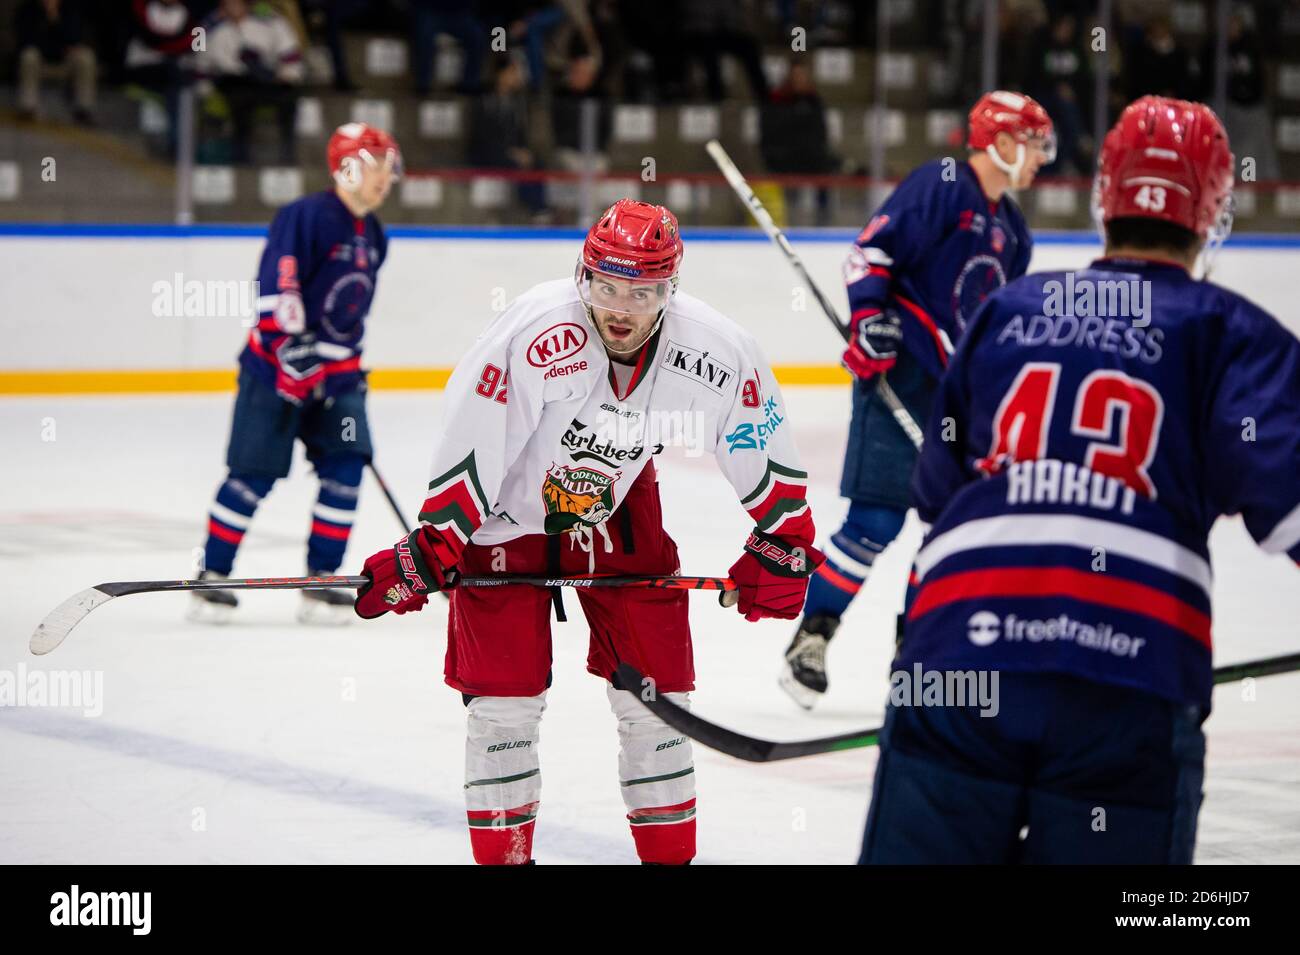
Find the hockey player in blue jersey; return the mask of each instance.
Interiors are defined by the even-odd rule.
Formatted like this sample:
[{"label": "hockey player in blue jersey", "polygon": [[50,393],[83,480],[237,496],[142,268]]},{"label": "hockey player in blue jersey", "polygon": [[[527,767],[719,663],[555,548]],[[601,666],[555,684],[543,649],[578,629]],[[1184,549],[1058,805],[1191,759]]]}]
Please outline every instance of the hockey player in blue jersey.
[{"label": "hockey player in blue jersey", "polygon": [[[356,506],[363,470],[372,453],[365,403],[366,385],[360,362],[366,320],[388,244],[376,214],[402,170],[399,146],[389,134],[359,122],[338,127],[326,148],[334,189],[306,196],[281,208],[271,223],[259,270],[258,322],[240,356],[240,373],[227,458],[228,472],[211,507],[201,580],[228,577],[237,551],[256,509],[277,479],[288,475],[295,441],[301,439],[321,484],[309,531],[306,562],[309,575],[333,574],[342,562]],[[299,619],[305,622],[349,623],[354,596],[338,590],[303,591]],[[200,620],[223,621],[238,603],[230,591],[196,592],[191,615]]]},{"label": "hockey player in blue jersey", "polygon": [[1040,167],[1055,158],[1053,123],[1041,106],[1027,96],[996,90],[981,97],[969,114],[968,160],[942,159],[921,165],[899,184],[857,239],[844,266],[853,332],[842,362],[854,375],[852,417],[840,491],[851,503],[842,527],[822,545],[827,559],[812,579],[803,617],[787,650],[780,683],[798,704],[809,709],[827,691],[826,650],[844,612],[864,584],[876,559],[900,531],[910,504],[908,487],[917,451],[878,394],[876,376],[888,373],[889,383],[917,422],[925,423],[937,383],[967,322],[987,294],[1026,272],[1031,252],[1031,236],[1011,192],[1030,187]]},{"label": "hockey player in blue jersey", "polygon": [[861,858],[866,863],[1191,863],[1206,749],[1200,725],[1210,710],[1212,685],[1211,576],[1207,538],[1218,516],[1236,513],[1264,551],[1300,561],[1300,340],[1244,297],[1192,276],[1198,254],[1222,241],[1230,224],[1233,159],[1224,128],[1203,104],[1147,96],[1129,106],[1103,142],[1095,193],[1105,236],[1105,255],[1083,271],[1030,274],[994,294],[972,319],[941,383],[912,485],[919,517],[931,526],[916,559],[895,673],[929,672],[949,687],[980,673],[1000,676],[996,704],[988,709],[893,700],[887,713]]}]

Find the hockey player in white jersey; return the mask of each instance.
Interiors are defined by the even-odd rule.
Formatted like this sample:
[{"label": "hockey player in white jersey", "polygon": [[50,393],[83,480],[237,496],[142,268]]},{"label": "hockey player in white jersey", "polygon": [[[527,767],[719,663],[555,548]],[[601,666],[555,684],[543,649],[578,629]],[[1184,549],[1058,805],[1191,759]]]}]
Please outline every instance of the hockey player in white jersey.
[{"label": "hockey player in white jersey", "polygon": [[[524,294],[483,333],[449,380],[445,419],[419,529],[366,562],[355,608],[362,618],[419,610],[435,590],[451,591],[445,682],[462,693],[468,710],[465,789],[472,850],[480,864],[528,864],[540,797],[538,734],[551,674],[550,591],[526,585],[455,589],[456,574],[669,575],[680,572],[676,546],[664,528],[652,455],[679,435],[688,414],[756,524],[729,574],[738,586],[737,608],[750,622],[765,617],[795,619],[803,605],[809,575],[820,561],[799,463],[780,390],[753,339],[739,326],[699,300],[676,291],[683,246],[676,219],[665,207],[624,199],[607,209],[587,235],[574,278],[542,283]],[[695,787],[691,745],[613,683],[617,664],[628,661],[655,681],[656,690],[685,705],[695,680],[684,590],[599,588],[576,591],[590,629],[589,672],[606,680],[620,738],[619,779],[638,856],[647,864],[685,864],[695,853]]]}]

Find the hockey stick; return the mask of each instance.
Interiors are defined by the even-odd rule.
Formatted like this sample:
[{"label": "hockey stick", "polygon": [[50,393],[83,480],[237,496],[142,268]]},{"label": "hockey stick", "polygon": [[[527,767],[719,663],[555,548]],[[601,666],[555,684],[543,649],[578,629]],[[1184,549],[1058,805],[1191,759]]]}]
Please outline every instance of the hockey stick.
[{"label": "hockey stick", "polygon": [[735,592],[738,586],[729,578],[689,576],[645,575],[601,576],[597,575],[554,578],[538,575],[466,576],[456,575],[450,579],[451,587],[491,587],[515,584],[523,584],[543,587],[600,588],[612,587],[642,589],[678,589]]},{"label": "hockey stick", "polygon": [[[617,670],[620,687],[636,695],[647,708],[669,726],[708,747],[738,759],[753,762],[769,762],[877,745],[882,728],[878,727],[831,736],[795,741],[776,741],[745,735],[706,720],[654,692],[653,682],[629,664],[622,663]],[[1217,685],[1300,670],[1300,652],[1220,667],[1213,670],[1213,683]]]},{"label": "hockey stick", "polygon": [[369,459],[366,463],[376,481],[403,529],[407,534],[411,533],[412,529],[403,514],[393,494],[375,466],[373,459]]},{"label": "hockey stick", "polygon": [[[799,257],[718,140],[711,140],[706,146],[706,150],[728,182],[761,228],[778,247],[812,293],[828,318],[845,341],[850,341],[851,327],[841,320],[836,310],[814,281]],[[923,441],[923,432],[882,374],[877,376],[877,392],[909,439],[919,450]]]},{"label": "hockey stick", "polygon": [[[175,591],[292,589],[307,590],[338,588],[359,588],[369,581],[365,576],[318,576],[212,580],[134,581],[104,583],[82,591],[64,601],[44,618],[30,638],[29,651],[36,655],[45,655],[58,647],[82,620],[101,605],[114,598],[143,593]],[[615,587],[735,591],[737,585],[729,578],[666,576],[585,576],[554,578],[524,575],[487,577],[453,575],[448,580],[450,587],[490,587],[508,584],[526,584],[547,587]]]}]

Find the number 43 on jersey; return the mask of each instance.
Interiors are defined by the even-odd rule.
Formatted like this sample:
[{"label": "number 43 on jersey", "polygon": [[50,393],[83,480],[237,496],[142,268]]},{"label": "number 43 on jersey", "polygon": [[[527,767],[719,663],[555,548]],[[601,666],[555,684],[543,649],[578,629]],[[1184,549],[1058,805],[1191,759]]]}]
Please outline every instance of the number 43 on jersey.
[{"label": "number 43 on jersey", "polygon": [[[1070,432],[1088,440],[1083,462],[1092,472],[1114,477],[1139,494],[1154,500],[1157,492],[1148,471],[1156,453],[1164,410],[1162,398],[1152,385],[1116,370],[1096,370],[1086,375],[1073,396]],[[1024,365],[1002,399],[993,422],[993,436],[989,454],[976,462],[976,467],[990,476],[1014,462],[1044,457],[1058,394],[1061,364],[1035,362]]]}]

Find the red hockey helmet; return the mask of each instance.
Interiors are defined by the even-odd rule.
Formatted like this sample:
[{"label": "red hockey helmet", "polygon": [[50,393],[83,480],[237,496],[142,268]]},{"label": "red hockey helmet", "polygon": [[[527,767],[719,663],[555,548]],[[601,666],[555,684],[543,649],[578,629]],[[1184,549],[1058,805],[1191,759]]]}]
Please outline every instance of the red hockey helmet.
[{"label": "red hockey helmet", "polygon": [[[605,210],[587,234],[575,273],[577,288],[590,320],[599,329],[592,310],[630,315],[657,316],[649,335],[657,330],[677,286],[677,274],[684,251],[676,217],[665,207],[630,199],[621,199]],[[606,347],[618,351],[624,350],[606,341]],[[640,342],[626,351],[632,352],[640,347]]]},{"label": "red hockey helmet", "polygon": [[1106,136],[1100,154],[1094,194],[1098,214],[1102,224],[1116,218],[1135,217],[1154,218],[1184,227],[1202,239],[1222,240],[1230,229],[1234,160],[1225,129],[1213,111],[1205,104],[1147,95],[1129,105]]},{"label": "red hockey helmet", "polygon": [[971,109],[968,119],[969,127],[968,148],[980,151],[993,144],[998,133],[1004,131],[1021,143],[1036,137],[1055,142],[1053,123],[1046,111],[1037,101],[1027,95],[1001,90],[996,90],[984,94]]},{"label": "red hockey helmet", "polygon": [[355,189],[361,182],[361,162],[373,167],[386,166],[393,172],[394,178],[400,178],[402,170],[402,155],[396,140],[388,133],[364,123],[354,122],[337,127],[327,144],[327,160],[330,172],[336,182],[348,189]]},{"label": "red hockey helmet", "polygon": [[591,271],[650,281],[675,279],[684,251],[676,217],[666,207],[630,199],[620,199],[606,210],[587,233],[582,252],[582,264]]},{"label": "red hockey helmet", "polygon": [[[967,145],[969,149],[986,152],[1001,170],[1011,176],[1014,184],[1024,163],[1025,147],[1036,142],[1044,152],[1046,164],[1054,161],[1056,153],[1056,139],[1053,123],[1045,109],[1035,100],[1027,95],[1001,90],[984,93],[971,109],[968,119],[969,129]],[[1008,133],[1019,145],[1017,161],[1011,164],[1005,163],[997,153],[995,142],[998,133]]]}]

